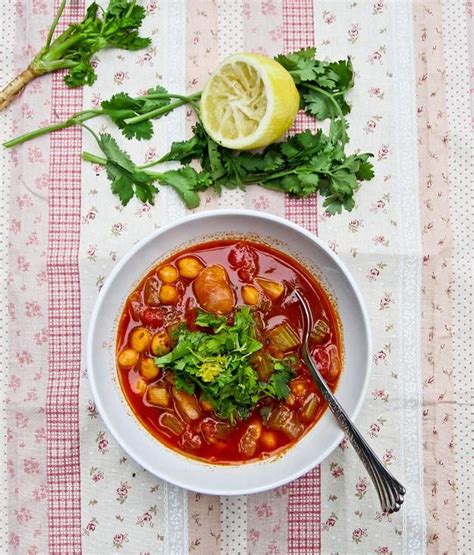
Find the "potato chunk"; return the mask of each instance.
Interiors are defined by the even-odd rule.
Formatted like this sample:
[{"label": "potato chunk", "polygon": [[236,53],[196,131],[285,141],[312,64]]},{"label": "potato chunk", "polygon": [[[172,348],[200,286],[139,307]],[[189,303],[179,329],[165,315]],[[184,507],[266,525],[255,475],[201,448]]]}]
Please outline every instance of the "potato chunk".
[{"label": "potato chunk", "polygon": [[262,278],[258,277],[256,281],[264,291],[272,300],[276,300],[284,294],[285,288],[283,284],[279,282],[273,281],[266,278]]},{"label": "potato chunk", "polygon": [[176,403],[177,407],[180,412],[186,419],[191,420],[195,420],[199,419],[202,413],[201,407],[195,396],[189,394],[184,391],[180,390],[173,386],[172,389],[172,393]]},{"label": "potato chunk", "polygon": [[257,445],[259,439],[262,432],[262,424],[260,421],[256,421],[249,424],[246,430],[239,441],[238,448],[240,453],[248,458],[252,457],[254,455]]},{"label": "potato chunk", "polygon": [[221,315],[229,314],[234,307],[235,301],[234,294],[229,282],[229,278],[226,271],[222,266],[216,265],[212,265],[202,270],[194,282],[194,291],[197,299],[202,308],[211,313]]},{"label": "potato chunk", "polygon": [[166,387],[164,386],[153,386],[148,388],[147,393],[147,399],[150,404],[164,408],[169,407],[170,403],[170,397]]}]

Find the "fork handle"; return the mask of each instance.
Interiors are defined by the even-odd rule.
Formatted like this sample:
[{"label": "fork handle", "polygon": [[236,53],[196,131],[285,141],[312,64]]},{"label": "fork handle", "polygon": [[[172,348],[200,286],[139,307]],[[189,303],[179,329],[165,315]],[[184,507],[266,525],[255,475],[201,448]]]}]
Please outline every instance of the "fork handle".
[{"label": "fork handle", "polygon": [[406,491],[402,484],[389,472],[350,419],[332,392],[327,385],[311,355],[309,354],[308,350],[305,346],[303,349],[303,356],[309,368],[316,383],[343,431],[344,431],[365,467],[373,483],[378,495],[383,512],[390,513],[397,512],[403,503]]}]

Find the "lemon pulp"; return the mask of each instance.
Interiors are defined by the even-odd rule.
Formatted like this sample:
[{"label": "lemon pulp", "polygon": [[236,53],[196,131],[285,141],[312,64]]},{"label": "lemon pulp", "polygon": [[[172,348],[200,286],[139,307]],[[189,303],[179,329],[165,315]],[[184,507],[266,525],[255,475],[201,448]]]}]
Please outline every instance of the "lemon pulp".
[{"label": "lemon pulp", "polygon": [[299,108],[299,95],[291,75],[275,60],[259,54],[234,54],[225,60],[210,78],[203,92],[201,100],[201,119],[208,134],[218,143],[228,148],[243,150],[259,148],[266,146],[277,140],[286,132],[293,122]]}]

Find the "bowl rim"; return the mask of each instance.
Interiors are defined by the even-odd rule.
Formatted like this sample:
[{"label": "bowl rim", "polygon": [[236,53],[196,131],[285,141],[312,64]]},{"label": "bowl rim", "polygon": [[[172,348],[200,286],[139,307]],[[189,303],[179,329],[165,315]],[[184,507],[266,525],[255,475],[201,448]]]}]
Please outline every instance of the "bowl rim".
[{"label": "bowl rim", "polygon": [[[93,360],[93,350],[94,332],[101,307],[108,290],[113,283],[115,278],[130,259],[148,243],[163,234],[171,230],[176,226],[201,220],[225,215],[246,216],[262,219],[288,227],[304,235],[318,246],[332,259],[348,281],[359,305],[362,314],[363,326],[365,330],[367,358],[365,362],[365,375],[358,401],[354,409],[348,414],[352,421],[356,420],[366,398],[371,374],[372,337],[368,312],[359,287],[344,263],[320,238],[303,227],[285,218],[268,213],[247,209],[232,208],[211,210],[195,213],[158,228],[140,240],[125,253],[108,275],[96,299],[89,321],[86,344],[86,357],[88,380],[97,409],[108,430],[124,451],[138,464],[152,474],[170,483],[188,490],[211,495],[246,495],[270,490],[291,482],[305,474],[321,463],[332,453],[343,438],[344,432],[340,428],[334,439],[318,457],[305,466],[274,482],[270,486],[266,485],[249,488],[243,487],[239,489],[219,490],[204,486],[194,487],[190,490],[189,485],[183,480],[177,479],[169,472],[155,469],[138,454],[123,442],[118,428],[114,425],[103,405],[96,384]],[[243,465],[231,465],[238,469]],[[217,468],[221,465],[213,465]]]}]

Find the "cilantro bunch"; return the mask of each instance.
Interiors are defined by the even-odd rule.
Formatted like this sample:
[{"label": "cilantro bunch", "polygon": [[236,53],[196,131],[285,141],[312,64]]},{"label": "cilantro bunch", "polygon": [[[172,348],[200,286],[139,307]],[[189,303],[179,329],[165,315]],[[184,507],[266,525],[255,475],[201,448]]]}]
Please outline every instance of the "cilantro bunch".
[{"label": "cilantro bunch", "polygon": [[[370,153],[346,154],[345,149],[348,140],[346,115],[352,110],[345,97],[355,82],[350,59],[333,62],[317,60],[315,48],[307,48],[274,58],[289,71],[299,92],[301,101],[300,108],[319,121],[330,119],[329,133],[304,131],[256,152],[237,152],[215,144],[199,122],[199,107],[200,91],[188,96],[170,93],[162,87],[151,89],[143,96],[134,98],[126,93],[120,93],[101,103],[101,108],[86,110],[73,115],[66,121],[31,132],[6,142],[4,146],[11,147],[41,135],[77,124],[82,125],[94,134],[103,156],[85,152],[82,159],[105,167],[112,190],[124,206],[135,196],[144,202],[153,204],[160,185],[173,187],[188,208],[193,209],[200,204],[199,193],[211,187],[219,194],[226,188],[245,188],[249,185],[257,185],[287,193],[299,199],[317,193],[325,197],[324,206],[329,213],[334,214],[355,207],[354,195],[362,182],[372,179],[374,174]],[[198,119],[193,136],[188,140],[173,143],[169,152],[157,160],[141,165],[135,164],[109,133],[96,134],[85,125],[86,121],[101,115],[108,116],[128,139],[150,139],[153,134],[152,119],[158,119],[184,104],[192,105]],[[177,169],[159,172],[151,168],[166,162],[179,162],[182,166]]]},{"label": "cilantro bunch", "polygon": [[201,331],[191,331],[183,324],[176,331],[177,344],[169,354],[155,359],[157,365],[172,370],[176,379],[176,387],[190,393],[197,393],[211,403],[214,411],[218,417],[233,422],[237,419],[245,419],[261,399],[266,396],[278,399],[284,399],[289,393],[288,382],[293,375],[288,361],[274,360],[274,370],[268,382],[261,381],[257,373],[252,367],[250,360],[252,355],[263,347],[255,338],[255,322],[249,307],[242,307],[235,312],[233,325],[228,325],[225,317],[219,317],[203,312],[199,313],[195,323],[199,326],[212,329],[212,334]]},{"label": "cilantro bunch", "polygon": [[63,0],[50,28],[45,45],[34,58],[27,68],[7,85],[0,93],[0,111],[7,107],[13,99],[31,80],[40,75],[62,69],[69,70],[63,79],[69,87],[75,87],[87,84],[91,85],[96,79],[96,74],[91,62],[91,57],[99,51],[107,47],[114,47],[129,50],[136,50],[144,48],[150,44],[150,39],[139,36],[138,32],[145,14],[144,8],[136,4],[136,0],[111,0],[106,11],[94,2],[90,4],[82,22],[69,25],[66,30],[53,40],[53,36],[67,1]]},{"label": "cilantro bunch", "polygon": [[[188,208],[196,208],[200,202],[198,193],[212,187],[219,194],[225,189],[244,188],[251,184],[287,193],[301,199],[317,192],[326,197],[323,205],[330,214],[340,213],[342,209],[351,210],[355,206],[354,195],[361,181],[370,180],[374,175],[369,153],[346,155],[341,137],[341,126],[334,123],[328,136],[319,129],[315,134],[308,130],[294,135],[284,141],[273,144],[259,152],[237,152],[218,145],[207,134],[200,124],[195,125],[193,137],[189,140],[173,143],[170,151],[157,162],[178,161],[185,165],[177,170],[158,172],[149,169],[153,164],[137,166],[108,133],[96,138],[105,158],[88,153],[82,154],[85,160],[105,166],[114,193],[118,195],[124,205],[135,195],[142,200],[153,204],[158,189],[155,183],[172,186]],[[202,168],[198,171],[192,166],[192,162],[198,162]]]}]

